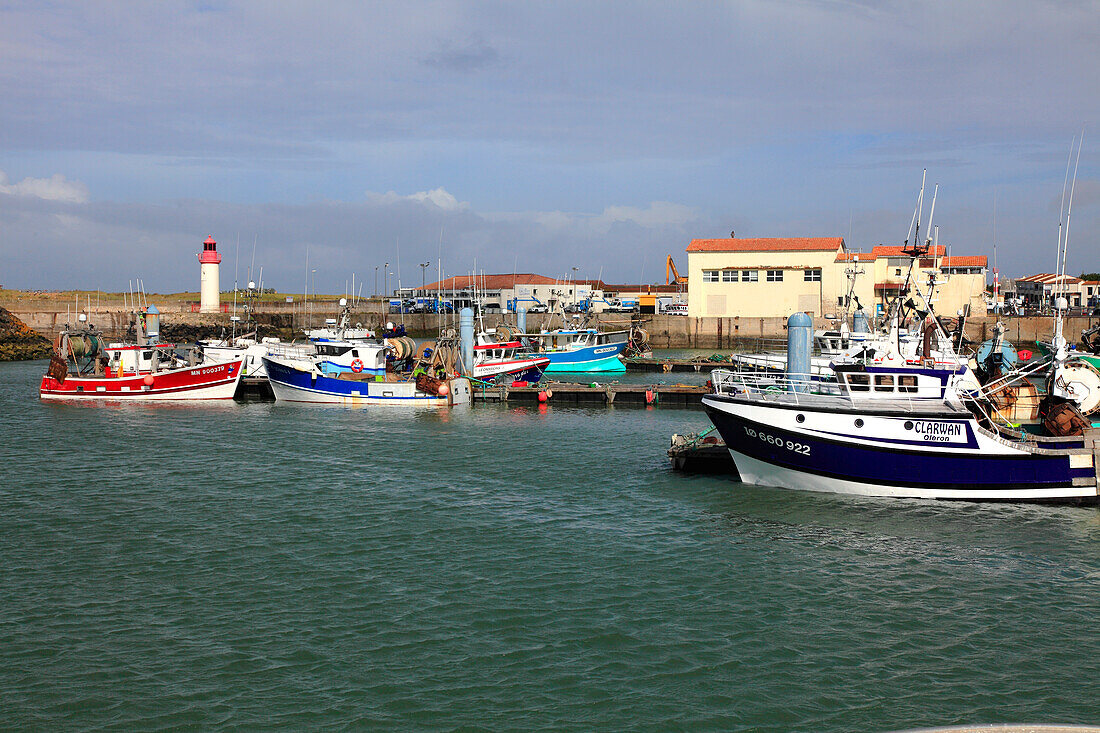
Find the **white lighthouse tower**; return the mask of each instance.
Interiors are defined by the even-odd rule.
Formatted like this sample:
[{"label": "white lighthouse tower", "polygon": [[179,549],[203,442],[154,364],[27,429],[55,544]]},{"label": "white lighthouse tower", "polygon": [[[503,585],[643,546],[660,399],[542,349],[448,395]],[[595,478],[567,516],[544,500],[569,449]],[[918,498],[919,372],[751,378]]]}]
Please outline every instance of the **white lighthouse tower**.
[{"label": "white lighthouse tower", "polygon": [[214,313],[220,311],[220,278],[219,267],[221,258],[216,249],[216,242],[210,235],[203,244],[203,252],[199,255],[200,267],[200,313]]}]

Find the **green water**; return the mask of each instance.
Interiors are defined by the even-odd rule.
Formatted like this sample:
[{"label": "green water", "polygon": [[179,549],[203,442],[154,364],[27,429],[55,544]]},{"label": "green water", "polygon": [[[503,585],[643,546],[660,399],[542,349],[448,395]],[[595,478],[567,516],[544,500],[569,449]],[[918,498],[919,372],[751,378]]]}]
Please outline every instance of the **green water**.
[{"label": "green water", "polygon": [[706,426],[703,413],[684,410],[474,407],[445,412],[295,408],[275,404],[99,407],[40,404],[36,392],[42,363],[0,364],[0,727],[38,730],[146,729],[683,730],[845,731],[883,730],[978,721],[1100,722],[1100,515],[1095,510],[864,500],[743,486],[718,478],[687,478],[670,472],[663,457],[670,433]]}]

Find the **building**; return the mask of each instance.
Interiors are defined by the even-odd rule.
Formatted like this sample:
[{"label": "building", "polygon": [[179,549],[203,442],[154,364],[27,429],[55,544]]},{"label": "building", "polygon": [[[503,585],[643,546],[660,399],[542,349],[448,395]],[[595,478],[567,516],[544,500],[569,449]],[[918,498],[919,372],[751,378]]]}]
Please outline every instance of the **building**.
[{"label": "building", "polygon": [[1014,280],[1015,296],[1019,300],[1022,307],[1039,309],[1052,305],[1055,296],[1061,296],[1067,299],[1069,307],[1080,307],[1095,304],[1095,300],[1100,294],[1100,284],[1096,281],[1085,281],[1073,276],[1062,276],[1051,273],[1041,273],[1020,278]]},{"label": "building", "polygon": [[531,273],[507,274],[463,275],[449,277],[421,288],[405,288],[397,293],[402,296],[413,298],[441,298],[452,303],[456,309],[473,305],[475,294],[480,298],[483,309],[514,312],[518,308],[537,311],[544,310],[551,311],[560,306],[567,307],[587,302],[597,311],[607,308],[601,281],[576,281],[555,279]]},{"label": "building", "polygon": [[216,241],[209,235],[207,239],[203,244],[203,251],[198,255],[200,264],[200,313],[215,313],[220,311],[220,266],[221,258],[216,249]]},{"label": "building", "polygon": [[942,314],[953,314],[968,304],[973,312],[984,312],[987,263],[985,256],[946,257],[944,246],[932,247],[910,275],[910,259],[899,246],[876,246],[868,253],[851,252],[841,237],[806,238],[696,239],[688,245],[689,317],[784,317],[799,311],[816,316],[829,316],[841,311],[850,293],[866,309],[877,315],[884,314],[890,301],[907,285],[926,295],[931,281],[935,286],[933,302]]}]

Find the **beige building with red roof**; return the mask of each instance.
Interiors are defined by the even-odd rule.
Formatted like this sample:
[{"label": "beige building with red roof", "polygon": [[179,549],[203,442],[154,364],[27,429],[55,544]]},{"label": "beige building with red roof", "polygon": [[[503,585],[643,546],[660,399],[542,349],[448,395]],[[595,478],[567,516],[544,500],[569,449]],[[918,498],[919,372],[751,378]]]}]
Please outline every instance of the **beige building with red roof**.
[{"label": "beige building with red roof", "polygon": [[[785,317],[799,310],[818,317],[842,312],[849,289],[870,314],[884,313],[888,302],[904,288],[911,259],[899,247],[877,246],[867,253],[850,252],[841,236],[813,238],[694,239],[688,247],[689,317]],[[909,289],[928,294],[930,281],[934,281],[933,303],[940,314],[949,317],[968,304],[973,313],[984,313],[987,264],[985,256],[948,257],[943,246],[936,246],[917,263]]]}]

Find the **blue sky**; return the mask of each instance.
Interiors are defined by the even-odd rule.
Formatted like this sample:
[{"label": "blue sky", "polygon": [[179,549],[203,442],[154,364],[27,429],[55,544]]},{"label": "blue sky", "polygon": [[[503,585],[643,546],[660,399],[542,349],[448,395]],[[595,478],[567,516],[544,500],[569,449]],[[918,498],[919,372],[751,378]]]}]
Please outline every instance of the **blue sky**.
[{"label": "blue sky", "polygon": [[441,255],[447,272],[525,270],[559,276],[574,268],[609,281],[658,281],[668,252],[684,263],[683,249],[694,236],[844,236],[855,249],[904,239],[923,167],[941,187],[935,220],[954,254],[991,254],[996,199],[998,261],[1006,276],[1051,269],[1069,140],[1086,125],[1068,261],[1070,271],[1099,270],[1100,130],[1091,130],[1100,100],[1100,5],[1094,2],[1007,2],[463,3],[121,3],[0,3],[0,283],[7,287],[119,289],[135,276],[159,292],[198,288],[197,250],[212,233],[226,258],[222,287],[230,287],[237,237],[250,258],[253,240],[268,284],[284,289],[301,288],[307,246],[320,290],[339,291],[353,271],[371,280],[375,266],[401,258],[404,283],[420,281],[416,263]]}]

